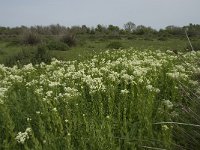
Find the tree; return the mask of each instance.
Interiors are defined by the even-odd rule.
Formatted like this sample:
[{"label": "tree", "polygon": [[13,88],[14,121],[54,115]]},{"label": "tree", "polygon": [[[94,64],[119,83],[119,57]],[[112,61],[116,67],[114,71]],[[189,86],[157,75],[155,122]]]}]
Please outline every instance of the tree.
[{"label": "tree", "polygon": [[154,33],[158,32],[150,27],[147,27],[143,25],[138,25],[136,29],[136,34],[140,35],[147,34],[156,34]]},{"label": "tree", "polygon": [[124,29],[129,32],[133,32],[136,28],[136,25],[132,22],[130,21],[125,24],[124,25]]},{"label": "tree", "polygon": [[167,32],[172,35],[179,36],[184,36],[185,34],[185,33],[182,27],[174,26],[175,25],[171,25],[169,26],[168,26],[165,28],[166,32]]}]

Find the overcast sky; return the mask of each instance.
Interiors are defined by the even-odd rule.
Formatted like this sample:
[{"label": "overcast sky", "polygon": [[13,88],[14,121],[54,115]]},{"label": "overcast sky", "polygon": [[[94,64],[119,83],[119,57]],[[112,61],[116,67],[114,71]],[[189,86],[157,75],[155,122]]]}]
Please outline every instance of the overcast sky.
[{"label": "overcast sky", "polygon": [[150,26],[157,29],[165,27],[169,25],[174,25],[179,26],[188,25],[189,23],[200,24],[200,0],[0,0],[0,26],[11,26],[11,27],[24,25],[28,26],[57,24],[58,23],[65,26],[80,25],[95,26],[98,24],[107,25],[111,24],[116,25],[122,27],[126,22],[131,21],[138,25],[143,25]]}]

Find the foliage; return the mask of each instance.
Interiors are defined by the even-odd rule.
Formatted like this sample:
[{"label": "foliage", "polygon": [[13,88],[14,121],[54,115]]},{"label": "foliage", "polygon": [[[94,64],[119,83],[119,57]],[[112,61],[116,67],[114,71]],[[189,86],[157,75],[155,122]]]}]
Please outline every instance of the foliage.
[{"label": "foliage", "polygon": [[[184,118],[183,108],[193,108],[193,101],[187,97],[189,90],[185,92],[180,85],[182,84],[192,89],[195,94],[199,92],[199,83],[191,78],[194,72],[199,72],[200,68],[197,64],[200,54],[199,52],[182,53],[180,54],[186,63],[183,63],[171,50],[166,52],[146,50],[140,51],[132,49],[102,52],[98,55],[94,55],[91,59],[80,62],[76,61],[61,61],[53,59],[49,65],[42,63],[34,65],[29,64],[19,68],[15,66],[11,68],[0,65],[0,129],[1,133],[0,140],[0,149],[66,149],[70,150],[77,149],[143,149],[146,147],[151,147],[158,149],[190,149],[188,148],[197,149],[200,145],[196,140],[200,138],[198,133],[188,139],[182,132],[176,134],[179,129],[189,130],[193,132],[198,131],[195,127],[191,126],[184,128],[176,124],[168,124],[162,122],[174,122],[179,121]],[[38,49],[39,57],[43,56],[46,52],[45,45],[41,45]],[[189,139],[191,144],[188,144]]]},{"label": "foliage", "polygon": [[136,25],[132,22],[130,21],[125,24],[124,25],[124,29],[129,32],[133,32],[136,28]]},{"label": "foliage", "polygon": [[28,45],[35,45],[40,43],[41,41],[41,40],[38,34],[33,32],[25,32],[22,37],[22,43]]},{"label": "foliage", "polygon": [[165,28],[158,31],[150,27],[149,27],[142,25],[137,25],[137,26],[132,22],[128,22],[124,25],[124,29],[117,26],[111,24],[107,26],[98,24],[96,27],[87,27],[86,25],[69,27],[58,25],[60,24],[45,26],[36,26],[26,27],[24,26],[11,28],[7,27],[0,27],[0,40],[3,41],[8,41],[13,39],[14,38],[18,38],[22,37],[22,43],[27,44],[33,45],[36,44],[41,41],[41,37],[49,36],[56,37],[54,36],[59,37],[62,35],[67,35],[66,41],[65,43],[69,45],[68,46],[72,45],[70,43],[75,46],[76,42],[72,42],[70,41],[74,41],[75,36],[76,34],[76,38],[80,36],[85,36],[90,37],[92,34],[96,39],[100,37],[99,36],[103,37],[110,36],[117,37],[115,36],[122,37],[129,37],[131,33],[132,34],[136,36],[141,36],[138,38],[145,38],[148,36],[158,39],[160,37],[164,36],[167,38],[185,38],[185,30],[188,29],[188,33],[189,37],[198,39],[200,36],[200,25],[196,24],[190,24],[186,26],[181,27],[170,25]]},{"label": "foliage", "polygon": [[[191,42],[194,52],[195,51],[199,51],[200,49],[200,42],[198,41],[195,41]],[[186,49],[191,51],[192,49],[190,44],[188,43],[186,47]]]},{"label": "foliage", "polygon": [[2,49],[0,49],[0,55],[3,55],[7,53]]},{"label": "foliage", "polygon": [[33,63],[42,63],[40,62],[49,63],[51,60],[51,55],[49,54],[47,46],[44,44],[42,44],[38,46],[36,51],[35,55],[32,60]]},{"label": "foliage", "polygon": [[75,36],[76,35],[71,34],[68,34],[64,35],[61,39],[61,41],[68,45],[70,47],[75,46],[77,43]]},{"label": "foliage", "polygon": [[18,52],[11,55],[5,59],[4,64],[7,66],[11,66],[18,65],[22,66],[27,64],[32,63],[34,64],[43,62],[48,63],[49,63],[51,59],[51,55],[49,54],[48,49],[45,44],[41,44],[36,47],[38,48],[29,47],[23,48]]},{"label": "foliage", "polygon": [[122,43],[118,41],[113,41],[115,42],[110,42],[107,46],[107,48],[114,49],[118,49],[123,48],[123,44]]},{"label": "foliage", "polygon": [[24,65],[32,62],[32,58],[34,57],[34,49],[29,47],[27,48],[23,48],[17,53],[15,53],[6,58],[4,64],[7,66],[12,66],[17,64]]},{"label": "foliage", "polygon": [[167,39],[167,37],[163,36],[158,37],[158,40],[161,41],[166,41]]},{"label": "foliage", "polygon": [[65,51],[69,50],[69,46],[66,44],[62,42],[58,41],[51,41],[49,42],[48,42],[47,46],[49,50],[56,50]]}]

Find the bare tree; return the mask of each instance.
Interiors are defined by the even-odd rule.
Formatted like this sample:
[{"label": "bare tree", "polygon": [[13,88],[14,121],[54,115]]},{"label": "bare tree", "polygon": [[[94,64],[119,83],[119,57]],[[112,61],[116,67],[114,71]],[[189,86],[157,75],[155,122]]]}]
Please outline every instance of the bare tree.
[{"label": "bare tree", "polygon": [[136,25],[132,22],[130,21],[125,24],[124,25],[124,29],[129,32],[131,32],[135,30],[136,29]]}]

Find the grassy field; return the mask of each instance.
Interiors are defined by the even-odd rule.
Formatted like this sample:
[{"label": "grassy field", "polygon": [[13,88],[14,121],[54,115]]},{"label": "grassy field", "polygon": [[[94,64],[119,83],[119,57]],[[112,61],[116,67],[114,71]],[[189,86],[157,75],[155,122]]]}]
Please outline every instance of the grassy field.
[{"label": "grassy field", "polygon": [[[185,50],[187,44],[187,40],[173,39],[169,39],[165,41],[154,40],[134,39],[130,40],[126,39],[111,39],[107,40],[103,39],[98,40],[100,39],[88,40],[90,39],[84,40],[81,39],[79,40],[84,42],[78,42],[77,46],[73,47],[66,51],[52,50],[50,52],[51,55],[59,59],[65,60],[69,60],[84,59],[84,58],[89,56],[106,50],[110,48],[106,47],[110,44],[108,43],[117,42],[118,42],[122,44],[122,48],[128,48],[132,47],[142,51],[144,49],[161,50],[165,51],[169,49],[175,49],[181,51]],[[20,45],[10,44],[10,42],[0,41],[0,61],[1,63],[5,62],[6,59],[16,55],[16,54],[20,52],[24,49],[27,51],[30,51],[30,53],[36,49],[36,46],[30,46]]]},{"label": "grassy field", "polygon": [[[126,48],[122,50],[105,50],[108,42],[90,42],[85,44],[82,49],[78,46],[68,51],[56,54],[72,61],[63,61],[54,59],[49,65],[42,63],[34,66],[30,64],[21,68],[0,66],[0,130],[1,134],[0,139],[0,149],[70,149],[86,149],[108,149],[115,150],[123,149],[127,150],[142,149],[198,149],[200,136],[198,115],[199,97],[199,77],[200,71],[199,64],[200,52],[179,53],[178,55],[168,49],[173,46],[174,49],[180,49],[184,48],[184,41],[176,40],[168,41],[164,43],[160,41],[143,41],[125,40],[122,44],[126,47],[132,46],[136,48]],[[86,56],[88,59],[75,59]],[[5,44],[1,44],[2,48],[6,48]],[[95,54],[89,58],[87,54]],[[158,48],[162,50],[154,50]]]}]

